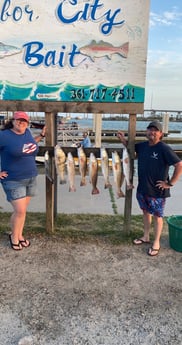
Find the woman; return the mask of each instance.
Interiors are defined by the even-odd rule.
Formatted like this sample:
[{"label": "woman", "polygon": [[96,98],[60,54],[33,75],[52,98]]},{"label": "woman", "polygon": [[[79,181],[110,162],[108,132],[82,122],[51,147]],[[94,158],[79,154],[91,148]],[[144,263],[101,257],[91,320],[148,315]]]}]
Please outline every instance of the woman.
[{"label": "woman", "polygon": [[45,127],[43,128],[41,133],[34,138],[28,128],[29,122],[29,118],[28,114],[22,111],[18,111],[13,114],[13,119],[6,123],[3,130],[0,133],[0,144],[1,166],[0,179],[8,201],[10,202],[13,208],[13,213],[10,219],[11,233],[9,236],[10,244],[12,249],[17,251],[30,246],[30,241],[24,238],[23,233],[27,207],[30,201],[31,197],[35,195],[37,170],[35,159],[38,149],[37,143],[45,137]]}]

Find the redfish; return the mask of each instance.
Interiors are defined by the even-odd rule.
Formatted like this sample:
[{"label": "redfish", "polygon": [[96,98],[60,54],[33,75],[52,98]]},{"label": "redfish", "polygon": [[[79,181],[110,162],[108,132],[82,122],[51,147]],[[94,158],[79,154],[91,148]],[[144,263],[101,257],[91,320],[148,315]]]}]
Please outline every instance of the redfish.
[{"label": "redfish", "polygon": [[82,147],[77,148],[78,156],[79,170],[81,175],[81,179],[80,186],[85,186],[86,184],[86,180],[87,164],[87,158],[85,153]]},{"label": "redfish", "polygon": [[123,197],[125,196],[121,189],[122,183],[123,185],[124,177],[123,171],[122,167],[121,160],[117,151],[113,151],[115,152],[112,152],[112,165],[114,180],[116,187],[117,196],[118,198]]},{"label": "redfish", "polygon": [[111,186],[111,184],[109,180],[109,161],[107,152],[105,148],[101,148],[101,166],[102,172],[104,179],[104,184],[105,182],[104,186],[106,188],[104,189],[112,187]]},{"label": "redfish", "polygon": [[44,160],[45,170],[46,176],[49,180],[52,184],[53,183],[52,172],[52,165],[51,160],[49,154],[49,153],[47,150],[44,155]]},{"label": "redfish", "polygon": [[73,192],[73,191],[75,192],[76,191],[75,182],[75,164],[74,159],[70,151],[67,156],[67,161],[66,159],[67,165],[68,176],[69,186],[69,192]]},{"label": "redfish", "polygon": [[99,189],[97,187],[98,171],[98,163],[96,158],[94,154],[91,151],[89,161],[89,174],[90,182],[92,185],[92,194],[99,194]]},{"label": "redfish", "polygon": [[59,176],[60,180],[60,184],[64,184],[66,183],[65,174],[65,168],[66,156],[64,152],[60,146],[58,145],[56,145],[54,150],[55,162],[56,169],[57,173]]},{"label": "redfish", "polygon": [[131,172],[130,161],[130,157],[128,151],[126,147],[124,147],[123,150],[122,161],[123,169],[124,177],[125,175],[126,185],[128,190],[134,188],[134,187],[131,183]]},{"label": "redfish", "polygon": [[103,41],[99,41],[98,43],[94,40],[88,45],[84,46],[80,48],[80,53],[89,57],[93,61],[95,61],[95,58],[107,57],[110,60],[113,54],[117,54],[124,58],[127,58],[129,49],[129,42],[127,42],[120,46],[116,47],[109,43]]}]

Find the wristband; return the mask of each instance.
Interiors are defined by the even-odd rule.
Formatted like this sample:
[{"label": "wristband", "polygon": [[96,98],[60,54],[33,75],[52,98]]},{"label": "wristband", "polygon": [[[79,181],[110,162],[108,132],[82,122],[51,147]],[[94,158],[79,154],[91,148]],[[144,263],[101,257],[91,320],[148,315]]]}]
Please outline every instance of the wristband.
[{"label": "wristband", "polygon": [[168,181],[168,185],[172,187],[173,185],[173,183],[172,185],[170,181]]}]

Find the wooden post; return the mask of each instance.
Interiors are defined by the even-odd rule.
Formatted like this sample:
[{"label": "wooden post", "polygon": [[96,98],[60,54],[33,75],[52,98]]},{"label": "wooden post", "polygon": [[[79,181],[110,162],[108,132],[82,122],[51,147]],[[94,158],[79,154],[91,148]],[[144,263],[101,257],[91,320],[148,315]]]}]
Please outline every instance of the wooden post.
[{"label": "wooden post", "polygon": [[[129,115],[128,134],[128,149],[130,156],[131,176],[131,182],[133,183],[134,162],[135,154],[135,145],[136,125],[136,114],[131,114]],[[124,210],[124,233],[125,231],[128,235],[129,234],[131,230],[130,225],[131,227],[131,221],[132,201],[132,194],[133,190],[127,190],[127,187],[126,189],[125,205]]]},{"label": "wooden post", "polygon": [[[53,157],[50,157],[51,163],[51,170],[52,174],[51,178],[53,182],[51,182],[51,180],[46,177],[46,231],[51,234],[54,230],[54,219],[56,214],[57,208],[56,202],[57,198],[57,176],[55,170],[55,166]],[[54,113],[47,113],[49,112],[45,113],[46,133],[46,146],[55,146],[56,140],[56,136],[55,134],[57,130],[56,126],[57,127],[55,119],[56,117]]]},{"label": "wooden post", "polygon": [[[53,167],[54,184],[54,220],[57,216],[57,174],[55,164],[55,159],[54,157],[52,161]],[[57,143],[57,134],[58,132],[57,123],[58,125],[57,112],[54,117],[54,129],[53,127],[54,135],[54,146],[53,144],[54,148]]]},{"label": "wooden post", "polygon": [[101,139],[102,123],[102,114],[95,114],[95,147],[101,147]]},{"label": "wooden post", "polygon": [[163,113],[163,125],[162,123],[163,128],[163,132],[164,134],[168,134],[168,130],[169,118],[169,113],[165,113],[164,115]]},{"label": "wooden post", "polygon": [[93,124],[92,129],[95,134],[96,126],[96,121],[95,123],[96,119],[96,114],[91,115],[93,116]]}]

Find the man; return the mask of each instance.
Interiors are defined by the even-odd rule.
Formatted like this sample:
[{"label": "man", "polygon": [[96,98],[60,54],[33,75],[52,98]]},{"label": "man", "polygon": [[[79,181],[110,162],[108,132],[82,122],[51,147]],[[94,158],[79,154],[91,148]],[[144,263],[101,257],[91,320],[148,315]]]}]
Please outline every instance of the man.
[{"label": "man", "polygon": [[88,132],[84,131],[86,132],[83,132],[83,139],[80,143],[79,146],[82,146],[84,148],[90,148],[91,147],[91,143],[90,139],[88,135]]},{"label": "man", "polygon": [[[167,197],[170,197],[170,189],[178,180],[182,172],[182,162],[172,149],[166,144],[161,141],[163,136],[161,123],[158,121],[153,121],[148,125],[146,134],[148,141],[135,144],[135,149],[138,160],[138,174],[137,199],[139,205],[143,212],[144,233],[142,237],[133,241],[134,245],[140,245],[144,243],[150,243],[149,234],[152,218],[153,215],[154,219],[154,240],[153,245],[149,248],[148,253],[150,256],[154,256],[158,255],[160,248],[160,239],[163,227],[163,219],[165,202]],[[126,141],[122,132],[118,132],[118,137],[122,143],[126,146]],[[174,166],[172,175],[169,179],[169,167]]]}]

